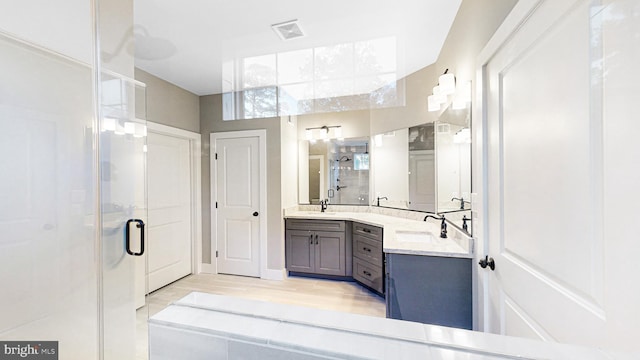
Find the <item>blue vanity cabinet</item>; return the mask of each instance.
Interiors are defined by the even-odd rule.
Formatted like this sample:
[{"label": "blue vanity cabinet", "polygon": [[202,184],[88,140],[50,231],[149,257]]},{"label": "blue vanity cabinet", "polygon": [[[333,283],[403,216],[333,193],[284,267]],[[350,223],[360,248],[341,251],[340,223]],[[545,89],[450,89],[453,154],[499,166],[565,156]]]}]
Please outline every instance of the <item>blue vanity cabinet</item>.
[{"label": "blue vanity cabinet", "polygon": [[302,219],[286,219],[285,252],[286,267],[290,275],[301,275],[308,274],[322,276],[329,278],[351,278],[351,236],[346,236],[351,224],[345,221]]},{"label": "blue vanity cabinet", "polygon": [[472,259],[467,258],[445,257],[386,253],[386,304],[387,318],[412,321],[429,324],[440,325],[465,329],[472,329]]},{"label": "blue vanity cabinet", "polygon": [[383,251],[383,228],[357,222],[353,222],[352,226],[353,260],[353,279],[372,290],[380,295],[384,296],[384,274]]}]

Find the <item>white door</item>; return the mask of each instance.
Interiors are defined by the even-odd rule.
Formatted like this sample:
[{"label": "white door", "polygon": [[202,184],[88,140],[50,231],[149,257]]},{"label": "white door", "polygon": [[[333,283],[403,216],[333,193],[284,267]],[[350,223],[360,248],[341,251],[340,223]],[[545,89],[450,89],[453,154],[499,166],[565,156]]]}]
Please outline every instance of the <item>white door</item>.
[{"label": "white door", "polygon": [[153,291],[191,273],[192,266],[191,261],[191,167],[190,140],[184,138],[167,135],[149,131],[147,140],[148,148],[147,156],[149,217],[148,228],[148,250],[149,292]]},{"label": "white door", "polygon": [[410,209],[426,211],[431,212],[435,212],[436,208],[435,189],[435,167],[434,154],[432,150],[411,150],[409,157],[409,187]]},{"label": "white door", "polygon": [[[489,256],[495,259],[495,271],[480,270],[480,275],[488,285],[489,298],[485,300],[485,329],[495,333],[594,346],[632,347],[632,329],[638,330],[637,305],[620,307],[629,302],[625,298],[638,299],[638,268],[635,252],[612,254],[621,242],[637,249],[625,236],[613,237],[605,225],[607,221],[618,224],[616,212],[637,214],[636,203],[629,201],[608,214],[604,211],[606,202],[603,191],[615,189],[621,178],[613,177],[607,185],[607,168],[620,168],[619,160],[605,161],[609,145],[613,154],[625,154],[615,144],[632,138],[604,142],[607,127],[620,138],[625,129],[638,128],[632,114],[607,118],[607,112],[630,105],[632,93],[619,86],[626,81],[637,89],[638,71],[636,66],[629,66],[618,84],[608,83],[610,74],[620,70],[620,61],[631,54],[625,47],[638,49],[638,36],[633,44],[604,45],[605,39],[629,38],[632,32],[639,33],[638,19],[625,18],[624,14],[638,14],[638,1],[611,1],[609,7],[594,7],[592,1],[542,1],[538,7],[531,1],[519,3],[513,11],[521,14],[522,24],[506,20],[510,30],[496,32],[505,40],[492,44],[494,51],[483,52],[485,106],[487,188],[486,197],[488,212],[484,213]],[[623,176],[638,179],[639,172],[635,166]],[[603,104],[619,96],[620,101],[613,102],[609,111]],[[533,13],[521,11],[525,4],[530,4]],[[621,274],[635,276],[627,283]],[[637,193],[637,183],[626,190]]]},{"label": "white door", "polygon": [[261,198],[260,173],[261,161],[259,136],[254,136],[223,138],[215,137],[226,135],[212,134],[212,149],[214,153],[212,157],[212,180],[215,179],[215,195],[212,199],[212,211],[215,215],[215,229],[211,229],[217,240],[217,268],[219,273],[231,274],[260,277],[260,254],[261,218],[265,216],[261,212]]}]

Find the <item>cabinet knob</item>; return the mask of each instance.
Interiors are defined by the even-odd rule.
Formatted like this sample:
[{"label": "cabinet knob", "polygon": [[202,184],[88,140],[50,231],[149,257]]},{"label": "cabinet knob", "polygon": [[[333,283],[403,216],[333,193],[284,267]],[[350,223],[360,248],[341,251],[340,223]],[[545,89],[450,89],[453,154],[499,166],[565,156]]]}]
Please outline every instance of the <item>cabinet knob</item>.
[{"label": "cabinet knob", "polygon": [[256,217],[260,214],[256,211],[255,212],[254,211],[252,215],[255,217]]}]

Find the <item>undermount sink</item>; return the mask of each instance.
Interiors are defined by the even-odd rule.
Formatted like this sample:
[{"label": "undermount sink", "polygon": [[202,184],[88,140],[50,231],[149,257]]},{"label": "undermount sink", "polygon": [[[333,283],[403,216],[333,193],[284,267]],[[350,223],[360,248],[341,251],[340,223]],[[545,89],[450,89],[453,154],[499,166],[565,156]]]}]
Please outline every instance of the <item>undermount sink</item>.
[{"label": "undermount sink", "polygon": [[435,237],[430,232],[412,231],[397,231],[395,235],[398,242],[413,242],[432,243],[435,241]]}]

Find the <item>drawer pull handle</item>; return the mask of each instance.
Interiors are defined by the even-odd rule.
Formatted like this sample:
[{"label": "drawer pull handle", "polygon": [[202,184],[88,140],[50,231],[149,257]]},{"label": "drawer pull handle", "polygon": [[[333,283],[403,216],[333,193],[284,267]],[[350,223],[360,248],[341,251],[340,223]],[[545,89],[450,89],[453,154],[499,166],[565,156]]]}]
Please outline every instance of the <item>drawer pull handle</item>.
[{"label": "drawer pull handle", "polygon": [[362,232],[371,233],[371,230],[369,229],[363,228],[362,230],[364,231]]},{"label": "drawer pull handle", "polygon": [[316,233],[315,238],[315,244],[318,245],[318,236]]},{"label": "drawer pull handle", "polygon": [[371,249],[364,247],[363,246],[363,250],[366,251],[371,252]]},{"label": "drawer pull handle", "polygon": [[369,277],[371,277],[372,274],[370,272],[366,271],[363,270],[363,274]]},{"label": "drawer pull handle", "polygon": [[310,237],[310,244],[313,245],[313,234],[311,234]]}]

